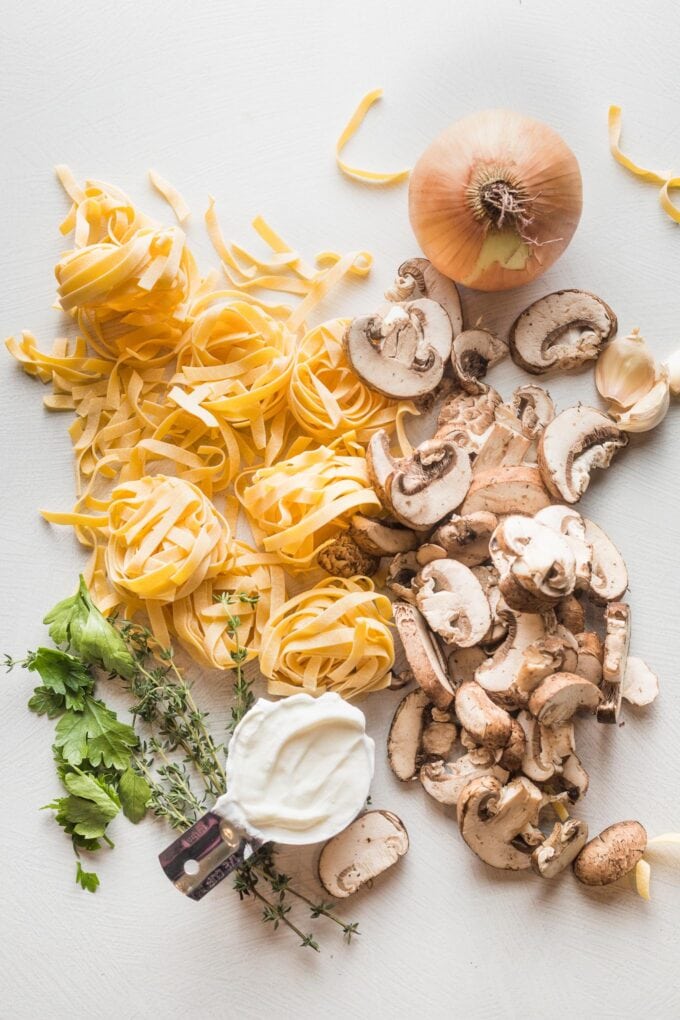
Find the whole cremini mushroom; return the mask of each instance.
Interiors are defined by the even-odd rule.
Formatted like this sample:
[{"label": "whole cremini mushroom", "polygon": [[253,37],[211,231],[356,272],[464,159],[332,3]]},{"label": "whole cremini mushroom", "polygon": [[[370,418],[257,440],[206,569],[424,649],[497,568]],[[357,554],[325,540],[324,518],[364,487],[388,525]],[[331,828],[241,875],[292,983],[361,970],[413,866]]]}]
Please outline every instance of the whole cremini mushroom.
[{"label": "whole cremini mushroom", "polygon": [[633,870],[643,855],[647,846],[647,832],[638,821],[624,821],[609,826],[587,844],[576,858],[573,865],[574,874],[579,881],[588,886],[603,886],[613,883]]}]

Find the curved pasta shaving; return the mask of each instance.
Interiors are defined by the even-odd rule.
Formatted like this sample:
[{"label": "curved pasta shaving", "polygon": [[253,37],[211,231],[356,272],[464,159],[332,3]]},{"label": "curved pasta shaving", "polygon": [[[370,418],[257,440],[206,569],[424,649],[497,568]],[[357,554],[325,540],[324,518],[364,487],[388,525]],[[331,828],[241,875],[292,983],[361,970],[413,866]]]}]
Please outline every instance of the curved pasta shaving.
[{"label": "curved pasta shaving", "polygon": [[407,178],[412,170],[406,169],[394,172],[383,172],[371,171],[351,166],[340,157],[344,148],[358,130],[372,105],[382,97],[383,91],[380,87],[367,93],[361,100],[338,139],[335,147],[336,163],[340,170],[347,175],[364,182],[375,184],[389,184],[398,182]]}]

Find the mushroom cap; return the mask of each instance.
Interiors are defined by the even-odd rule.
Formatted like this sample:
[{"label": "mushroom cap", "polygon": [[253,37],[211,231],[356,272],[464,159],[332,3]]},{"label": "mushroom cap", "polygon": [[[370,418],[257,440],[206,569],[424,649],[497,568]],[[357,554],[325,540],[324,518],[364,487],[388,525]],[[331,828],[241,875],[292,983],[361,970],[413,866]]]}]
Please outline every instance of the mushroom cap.
[{"label": "mushroom cap", "polygon": [[513,393],[511,404],[512,412],[520,424],[524,435],[530,439],[537,439],[543,430],[555,416],[554,404],[548,392],[538,385],[529,384],[518,388]]},{"label": "mushroom cap", "polygon": [[592,886],[602,886],[611,884],[630,872],[642,857],[647,847],[647,832],[638,821],[629,820],[610,825],[586,845],[574,861],[573,868],[576,878],[584,884]]},{"label": "mushroom cap", "polygon": [[533,518],[513,513],[505,518],[498,525],[491,538],[489,548],[492,561],[500,576],[499,588],[508,605],[513,609],[535,611],[555,603],[572,592],[576,583],[576,560],[570,543],[563,535]]},{"label": "mushroom cap", "polygon": [[528,830],[536,826],[543,799],[540,790],[524,777],[517,777],[504,786],[492,775],[470,781],[460,795],[457,805],[457,817],[461,835],[470,848],[486,863],[497,868],[509,870],[527,870],[531,864],[530,854],[513,844]]},{"label": "mushroom cap", "polygon": [[547,295],[534,302],[518,316],[511,328],[509,340],[511,356],[516,363],[532,374],[541,374],[555,369],[568,370],[578,367],[586,361],[596,359],[604,346],[617,330],[617,319],[611,308],[595,295],[580,290],[562,290]]},{"label": "mushroom cap", "polygon": [[428,530],[457,508],[467,493],[471,478],[471,469],[468,455],[453,443],[447,440],[428,440],[415,449],[410,457],[398,461],[394,471],[387,479],[385,486],[386,499],[395,517],[408,526],[418,530]]},{"label": "mushroom cap", "polygon": [[394,621],[403,645],[406,658],[417,682],[437,708],[447,709],[453,701],[454,691],[450,683],[441,653],[424,620],[417,608],[406,602],[398,602],[393,605]]},{"label": "mushroom cap", "polygon": [[538,467],[525,465],[510,465],[497,468],[474,477],[459,512],[463,517],[479,511],[486,511],[500,516],[510,514],[523,514],[531,515],[550,504],[551,500]]},{"label": "mushroom cap", "polygon": [[557,727],[568,721],[581,708],[594,711],[603,699],[598,688],[588,681],[574,674],[562,672],[547,677],[532,694],[529,700],[529,710],[544,726]]},{"label": "mushroom cap", "polygon": [[418,769],[418,760],[425,721],[425,713],[430,704],[428,697],[421,688],[416,688],[405,695],[397,707],[388,733],[387,748],[388,762],[393,773],[402,782],[410,781],[416,777]]},{"label": "mushroom cap", "polygon": [[659,681],[657,676],[640,657],[628,656],[622,687],[622,697],[630,703],[637,706],[646,706],[655,700],[659,692]]},{"label": "mushroom cap", "polygon": [[322,849],[319,860],[318,868],[320,883],[333,898],[345,898],[396,863],[409,850],[409,840],[407,830],[398,816],[388,811],[374,810],[363,814],[338,835],[329,840]]},{"label": "mushroom cap", "polygon": [[427,763],[422,766],[419,775],[420,781],[427,793],[440,803],[455,807],[462,792],[471,780],[487,776],[494,778],[501,784],[507,781],[509,774],[505,768],[495,763],[494,753],[486,749],[476,749],[465,754],[452,762],[438,761]]},{"label": "mushroom cap", "polygon": [[600,603],[620,600],[628,586],[628,574],[624,560],[617,548],[601,528],[587,518],[583,518],[586,539],[592,550],[592,567],[589,585],[589,592],[594,601]]},{"label": "mushroom cap", "polygon": [[474,329],[461,332],[455,337],[452,345],[451,362],[455,377],[466,392],[473,394],[482,393],[487,389],[486,385],[480,382],[485,376],[488,369],[502,360],[508,352],[506,345],[490,332],[483,329]]},{"label": "mushroom cap", "polygon": [[512,734],[512,718],[505,710],[494,704],[484,690],[474,680],[465,682],[456,690],[455,701],[455,710],[457,719],[478,745],[493,749],[504,748],[508,743]]},{"label": "mushroom cap", "polygon": [[349,533],[356,545],[371,555],[378,557],[390,556],[418,549],[419,538],[412,530],[395,521],[373,518],[360,514],[355,514],[350,521]]},{"label": "mushroom cap", "polygon": [[416,603],[432,631],[440,635],[445,642],[460,647],[470,647],[479,643],[491,626],[491,618],[489,604],[481,585],[470,569],[457,561],[449,559],[436,559],[421,569],[415,581],[416,592]]},{"label": "mushroom cap", "polygon": [[399,301],[426,298],[438,302],[446,311],[451,322],[454,336],[463,329],[463,318],[460,296],[455,283],[435,269],[427,258],[412,258],[399,265],[397,279],[394,286],[384,295],[388,301]]},{"label": "mushroom cap", "polygon": [[440,525],[432,535],[432,541],[443,548],[448,558],[455,559],[469,567],[480,565],[489,559],[489,542],[492,534],[498,523],[498,519],[495,514],[484,511],[480,511],[464,516],[453,514]]},{"label": "mushroom cap", "polygon": [[628,444],[628,436],[620,430],[609,416],[594,408],[583,405],[578,405],[567,409],[556,416],[546,427],[540,437],[537,456],[539,468],[545,485],[555,498],[570,504],[577,502],[589,486],[591,472],[595,467],[604,468],[608,467],[615,453]]},{"label": "mushroom cap", "polygon": [[585,822],[575,819],[570,819],[564,822],[557,822],[551,833],[543,843],[532,852],[531,859],[531,867],[541,877],[550,879],[563,871],[567,866],[573,862],[583,848],[588,838],[588,827]]}]

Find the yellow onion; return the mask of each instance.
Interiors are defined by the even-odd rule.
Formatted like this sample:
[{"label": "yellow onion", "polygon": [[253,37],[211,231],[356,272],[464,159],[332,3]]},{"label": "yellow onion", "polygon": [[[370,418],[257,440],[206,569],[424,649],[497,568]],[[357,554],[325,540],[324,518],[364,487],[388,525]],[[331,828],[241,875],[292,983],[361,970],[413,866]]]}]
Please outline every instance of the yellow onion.
[{"label": "yellow onion", "polygon": [[466,286],[485,291],[505,290],[528,282],[542,274],[564,252],[578,224],[582,207],[581,173],[574,154],[556,132],[547,125],[509,110],[488,110],[463,118],[444,131],[421,156],[410,179],[409,208],[411,223],[424,254],[441,273]]},{"label": "yellow onion", "polygon": [[628,336],[615,338],[603,352],[598,359],[595,371],[595,382],[600,395],[606,400],[625,409],[630,408],[645,396],[655,384],[656,370],[655,361],[637,327]]}]

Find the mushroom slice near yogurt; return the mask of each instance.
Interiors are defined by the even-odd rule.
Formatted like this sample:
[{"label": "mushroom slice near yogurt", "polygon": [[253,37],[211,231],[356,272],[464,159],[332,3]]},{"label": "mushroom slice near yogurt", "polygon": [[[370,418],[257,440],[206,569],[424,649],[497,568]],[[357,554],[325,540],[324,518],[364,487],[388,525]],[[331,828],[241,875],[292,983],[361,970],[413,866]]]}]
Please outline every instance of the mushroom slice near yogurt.
[{"label": "mushroom slice near yogurt", "polygon": [[499,524],[492,535],[489,548],[492,561],[500,576],[499,586],[501,594],[510,607],[517,610],[536,611],[556,603],[573,592],[576,582],[576,561],[571,545],[565,537],[533,518],[520,515],[510,515]]},{"label": "mushroom slice near yogurt", "polygon": [[489,604],[480,582],[468,567],[453,559],[438,559],[430,563],[420,571],[415,581],[417,605],[432,631],[439,635],[447,644],[459,647],[470,647],[479,643],[492,625]]},{"label": "mushroom slice near yogurt", "polygon": [[419,779],[426,792],[440,803],[449,806],[455,806],[464,790],[471,780],[490,776],[503,785],[509,777],[509,771],[501,765],[496,763],[496,753],[488,748],[476,748],[459,757],[454,761],[446,761],[440,760],[424,764],[420,770]]},{"label": "mushroom slice near yogurt", "polygon": [[320,883],[333,898],[346,898],[397,862],[409,849],[408,833],[401,819],[390,811],[376,810],[364,813],[342,832],[327,842],[321,852],[318,868]]},{"label": "mushroom slice near yogurt", "polygon": [[596,359],[606,343],[616,332],[617,320],[613,311],[606,303],[591,293],[577,290],[564,290],[549,294],[537,300],[521,313],[511,328],[509,341],[512,359],[531,374],[541,374],[549,371],[575,369],[587,361]]},{"label": "mushroom slice near yogurt", "polygon": [[412,258],[404,262],[399,266],[396,279],[392,287],[385,292],[385,298],[391,302],[406,302],[422,298],[427,298],[440,304],[445,310],[450,320],[454,336],[460,333],[463,327],[463,318],[460,296],[455,283],[443,275],[425,258]]},{"label": "mushroom slice near yogurt", "polygon": [[588,488],[591,472],[595,468],[607,468],[615,454],[628,443],[628,436],[620,430],[609,416],[594,408],[583,405],[578,405],[567,409],[555,417],[542,432],[538,448],[538,463],[542,477],[550,493],[557,499],[569,504],[577,502]]},{"label": "mushroom slice near yogurt", "polygon": [[472,329],[459,333],[455,338],[452,345],[451,361],[455,377],[464,391],[471,394],[483,393],[488,387],[480,381],[485,377],[488,368],[500,362],[507,354],[507,346],[490,332],[482,329]]},{"label": "mushroom slice near yogurt", "polygon": [[343,343],[351,367],[367,386],[392,399],[415,399],[426,395],[436,388],[442,378],[445,364],[450,355],[453,333],[451,322],[445,310],[435,301],[422,299],[390,306],[383,315],[378,313],[353,319],[344,334]]}]

